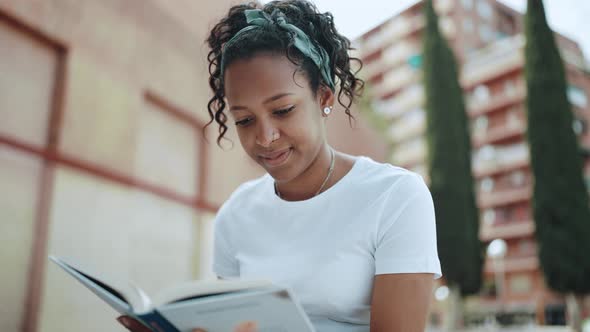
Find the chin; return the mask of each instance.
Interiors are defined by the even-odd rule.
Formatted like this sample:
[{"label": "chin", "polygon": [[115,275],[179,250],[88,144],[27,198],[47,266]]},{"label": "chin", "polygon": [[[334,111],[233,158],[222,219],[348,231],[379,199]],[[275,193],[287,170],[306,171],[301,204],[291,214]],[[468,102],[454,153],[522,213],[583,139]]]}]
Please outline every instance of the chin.
[{"label": "chin", "polygon": [[295,165],[289,164],[279,168],[268,168],[263,165],[261,165],[266,172],[274,178],[276,182],[288,182],[296,178],[300,173]]},{"label": "chin", "polygon": [[268,174],[272,176],[277,182],[285,182],[290,180],[294,178],[291,173],[290,170],[286,169],[272,169],[274,168],[269,169],[263,166],[262,164],[262,166]]}]

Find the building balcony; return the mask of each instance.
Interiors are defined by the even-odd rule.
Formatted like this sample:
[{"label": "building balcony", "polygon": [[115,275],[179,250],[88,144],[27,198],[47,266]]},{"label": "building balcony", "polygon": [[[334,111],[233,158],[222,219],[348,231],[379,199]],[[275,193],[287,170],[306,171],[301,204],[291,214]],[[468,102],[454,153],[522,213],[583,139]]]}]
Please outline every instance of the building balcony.
[{"label": "building balcony", "polygon": [[523,86],[519,86],[514,92],[510,93],[505,93],[499,94],[495,96],[490,100],[486,101],[471,101],[467,107],[468,109],[468,117],[477,117],[488,114],[495,111],[503,109],[510,106],[524,102],[526,95],[526,90]]},{"label": "building balcony", "polygon": [[[538,259],[536,255],[529,255],[531,256],[519,257],[511,257],[509,256],[503,259],[503,271],[506,273],[528,271],[537,271],[539,268],[539,263]],[[489,274],[493,274],[496,270],[496,268],[491,260],[486,259],[484,266],[484,273]]]},{"label": "building balcony", "polygon": [[377,32],[368,39],[362,43],[359,54],[364,57],[380,49],[384,49],[393,45],[408,36],[424,28],[425,22],[421,15],[410,18],[402,16],[399,16],[394,18],[387,23]]},{"label": "building balcony", "polygon": [[416,85],[411,87],[407,88],[400,92],[397,96],[386,101],[380,101],[375,103],[377,111],[382,114],[391,119],[399,117],[407,112],[419,107],[421,107],[424,99],[424,92],[421,85]]},{"label": "building balcony", "polygon": [[384,27],[383,31],[384,37],[393,42],[394,41],[401,39],[422,29],[425,25],[425,21],[422,15],[411,17],[399,16],[391,21]]},{"label": "building balcony", "polygon": [[508,125],[504,125],[489,129],[485,133],[478,135],[474,135],[473,142],[473,147],[478,148],[484,145],[491,144],[501,144],[507,141],[511,140],[515,138],[521,137],[525,134],[526,130],[525,125],[522,121]]},{"label": "building balcony", "polygon": [[[394,161],[394,165],[397,166],[407,169],[411,169],[417,166],[419,166],[425,163],[426,161],[426,156],[424,155],[414,155],[413,157],[399,162]],[[429,179],[427,175],[424,179],[426,183],[429,183]]]},{"label": "building balcony", "polygon": [[562,57],[565,63],[569,64],[575,67],[580,70],[586,70],[586,68],[590,68],[585,66],[586,65],[583,57],[576,53],[566,49],[562,48],[561,50],[560,48],[560,54]]},{"label": "building balcony", "polygon": [[511,38],[502,39],[474,53],[470,54],[462,69],[463,74],[461,78],[462,85],[467,88],[500,76],[506,73],[523,67],[524,61],[522,50],[525,41],[521,34]]},{"label": "building balcony", "polygon": [[421,76],[420,72],[413,69],[407,65],[403,65],[385,74],[382,81],[378,84],[373,87],[373,94],[379,98],[385,98],[395,92],[399,91],[405,87],[415,84],[419,82]]},{"label": "building balcony", "polygon": [[530,185],[525,187],[517,188],[505,190],[498,191],[494,191],[489,193],[479,192],[477,202],[478,200],[478,207],[481,209],[491,208],[530,200],[532,193],[532,189]]},{"label": "building balcony", "polygon": [[369,81],[383,72],[383,59],[382,57],[375,60],[364,62],[361,71],[361,73],[364,78],[365,79]]},{"label": "building balcony", "polygon": [[394,142],[400,142],[415,138],[424,134],[426,124],[425,121],[407,121],[400,119],[390,128],[389,132],[390,136]]},{"label": "building balcony", "polygon": [[508,57],[500,60],[496,63],[482,64],[480,68],[466,69],[471,71],[466,73],[461,81],[463,87],[468,87],[475,86],[475,85],[489,81],[495,78],[520,69],[524,68],[524,60],[522,54],[516,53]]},{"label": "building balcony", "polygon": [[398,44],[395,44],[384,50],[378,60],[366,62],[366,64],[363,68],[364,75],[369,81],[378,76],[395,70],[399,67],[406,66],[409,60],[408,59],[413,56],[420,53],[420,47],[417,45],[406,41],[402,41]]},{"label": "building balcony", "polygon": [[439,0],[434,3],[435,11],[440,15],[446,14],[451,12],[455,5],[455,2],[451,0]]},{"label": "building balcony", "polygon": [[530,162],[527,156],[527,158],[520,160],[513,160],[500,165],[499,164],[491,165],[488,167],[482,167],[474,168],[474,177],[477,178],[489,177],[497,175],[514,171],[518,169],[525,168],[529,166]]},{"label": "building balcony", "polygon": [[359,54],[361,57],[365,57],[377,51],[385,46],[386,41],[383,37],[383,29],[380,30],[371,35],[368,39],[363,42],[359,50]]},{"label": "building balcony", "polygon": [[488,242],[494,239],[498,238],[507,239],[514,238],[529,237],[533,235],[535,230],[535,226],[533,220],[528,220],[524,221],[515,221],[503,223],[495,223],[491,224],[481,223],[479,236],[482,242]]},{"label": "building balcony", "polygon": [[420,143],[407,143],[401,144],[399,148],[394,150],[391,160],[393,164],[405,168],[409,169],[424,162],[426,155],[427,148],[426,147],[426,143],[422,140],[416,140]]},{"label": "building balcony", "polygon": [[409,41],[401,41],[389,47],[383,51],[383,65],[386,67],[391,67],[405,63],[406,63],[411,56],[421,53],[421,46],[417,43]]},{"label": "building balcony", "polygon": [[[491,146],[483,147],[475,151],[472,161],[472,169],[476,177],[481,177],[494,175],[514,170],[520,168],[528,167],[530,160],[528,146],[524,141],[516,144],[501,146]],[[486,149],[489,151],[484,151]]]}]

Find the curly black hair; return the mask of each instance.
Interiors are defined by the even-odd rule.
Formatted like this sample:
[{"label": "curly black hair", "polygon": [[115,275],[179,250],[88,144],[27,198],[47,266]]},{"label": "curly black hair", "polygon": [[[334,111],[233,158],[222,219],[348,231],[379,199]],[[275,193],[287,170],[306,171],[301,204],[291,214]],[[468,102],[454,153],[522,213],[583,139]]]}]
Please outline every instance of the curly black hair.
[{"label": "curly black hair", "polygon": [[[256,2],[252,2],[231,7],[227,15],[216,24],[210,32],[207,42],[211,50],[208,54],[209,70],[209,84],[214,94],[208,103],[208,111],[211,118],[205,128],[215,121],[219,126],[217,144],[219,145],[228,129],[226,125],[227,116],[224,112],[225,106],[222,66],[227,68],[230,63],[238,59],[247,59],[264,52],[285,55],[305,74],[315,95],[320,85],[329,86],[322,78],[318,67],[295,47],[293,35],[284,29],[272,24],[262,29],[253,29],[242,34],[224,50],[224,45],[242,29],[248,25],[244,10],[260,9],[275,19],[277,15],[284,15],[286,21],[302,30],[316,46],[322,47],[328,53],[332,78],[338,92],[338,101],[344,108],[349,119],[353,119],[350,108],[355,98],[361,95],[365,82],[354,75],[363,67],[360,59],[349,56],[348,51],[352,50],[349,40],[338,33],[334,25],[332,13],[320,13],[313,3],[305,0],[279,0],[270,2],[263,6]],[[351,61],[355,61],[360,65],[354,73],[351,68]]]}]

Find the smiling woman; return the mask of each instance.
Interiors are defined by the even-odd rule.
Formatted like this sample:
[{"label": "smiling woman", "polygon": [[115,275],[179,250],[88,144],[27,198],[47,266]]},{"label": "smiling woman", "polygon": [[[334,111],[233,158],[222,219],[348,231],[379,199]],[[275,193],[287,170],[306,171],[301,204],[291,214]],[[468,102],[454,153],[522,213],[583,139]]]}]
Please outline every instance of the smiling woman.
[{"label": "smiling woman", "polygon": [[250,157],[262,166],[277,181],[277,187],[285,188],[281,191],[284,195],[291,192],[290,185],[307,181],[310,191],[302,194],[308,195],[317,191],[313,184],[322,183],[325,171],[320,171],[331,154],[326,142],[325,122],[328,117],[320,110],[331,105],[335,99],[332,90],[322,86],[317,93],[312,92],[306,77],[302,71],[285,57],[267,53],[262,53],[254,58],[235,60],[227,69],[225,75],[225,94],[230,106],[229,110],[230,116],[235,122],[241,145]]},{"label": "smiling woman", "polygon": [[221,278],[264,278],[291,288],[318,332],[346,331],[424,331],[433,280],[441,275],[437,252],[434,210],[430,194],[421,177],[407,170],[387,164],[378,163],[366,157],[348,155],[334,150],[327,141],[326,126],[335,103],[340,103],[349,116],[352,103],[362,90],[363,83],[351,70],[351,61],[360,61],[349,57],[350,42],[336,31],[331,13],[321,13],[309,2],[301,0],[272,1],[264,6],[254,3],[234,6],[212,30],[208,38],[210,80],[213,96],[208,105],[211,122],[219,126],[218,145],[230,125],[235,125],[241,145],[245,152],[268,173],[262,177],[241,185],[222,206],[215,220],[214,256],[213,270]]}]

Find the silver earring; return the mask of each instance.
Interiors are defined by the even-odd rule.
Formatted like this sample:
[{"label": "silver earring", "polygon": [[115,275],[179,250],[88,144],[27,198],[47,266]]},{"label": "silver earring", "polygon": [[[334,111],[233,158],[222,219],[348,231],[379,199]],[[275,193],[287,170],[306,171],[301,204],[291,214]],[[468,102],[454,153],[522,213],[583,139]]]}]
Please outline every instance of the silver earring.
[{"label": "silver earring", "polygon": [[325,107],[323,110],[323,112],[326,116],[330,114],[332,109],[330,108],[332,107]]}]

